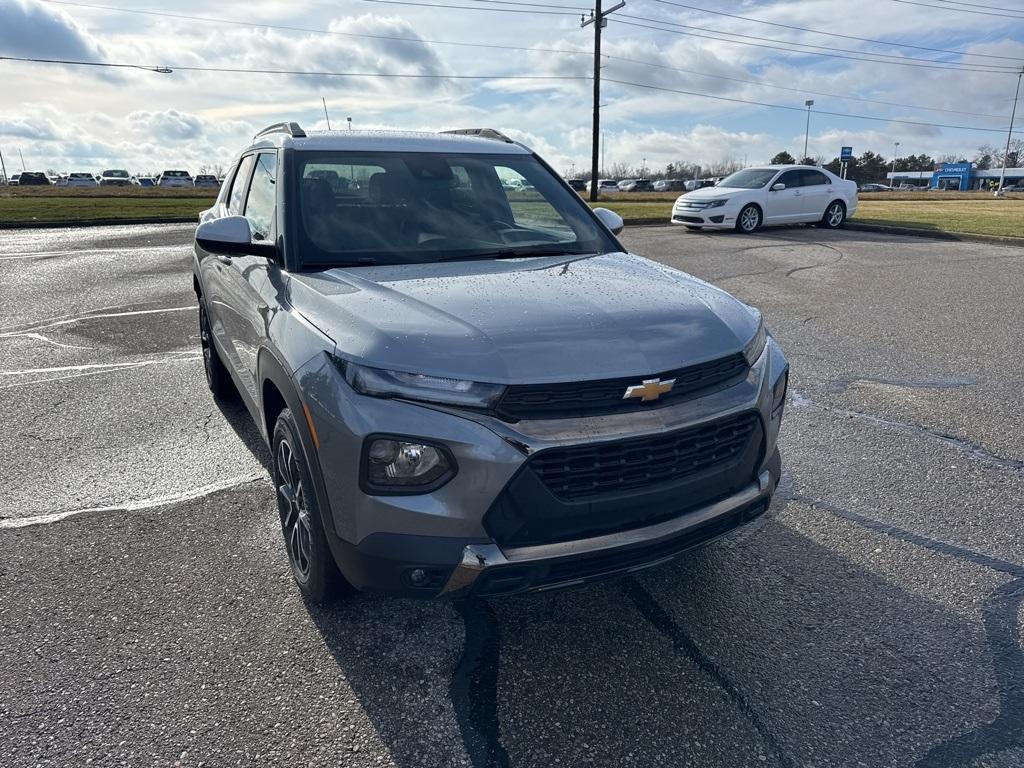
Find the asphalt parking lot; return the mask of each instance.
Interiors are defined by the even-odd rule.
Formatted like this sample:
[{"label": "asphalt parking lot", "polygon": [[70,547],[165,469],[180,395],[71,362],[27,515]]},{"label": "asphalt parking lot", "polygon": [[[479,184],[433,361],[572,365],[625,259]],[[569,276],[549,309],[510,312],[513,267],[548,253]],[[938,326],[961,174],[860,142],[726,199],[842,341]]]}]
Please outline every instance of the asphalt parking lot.
[{"label": "asphalt parking lot", "polygon": [[6,427],[0,432],[0,766],[150,765],[539,766],[1019,766],[1024,764],[1024,662],[1021,607],[1024,602],[1024,432],[1021,422],[1024,249],[805,228],[770,230],[751,237],[663,228],[628,229],[623,239],[634,251],[696,274],[761,307],[792,363],[791,397],[783,430],[784,481],[768,520],[670,565],[623,582],[558,594],[463,605],[354,597],[325,610],[306,606],[292,586],[257,431],[241,408],[216,407],[203,380],[189,267],[189,225],[0,232],[0,382]]}]

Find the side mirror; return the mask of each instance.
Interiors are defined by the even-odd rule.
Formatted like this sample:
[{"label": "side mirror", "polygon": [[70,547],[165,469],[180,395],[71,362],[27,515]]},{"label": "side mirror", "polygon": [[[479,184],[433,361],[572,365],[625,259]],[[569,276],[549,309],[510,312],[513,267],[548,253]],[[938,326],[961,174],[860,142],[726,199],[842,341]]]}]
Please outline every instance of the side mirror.
[{"label": "side mirror", "polygon": [[274,244],[266,242],[253,242],[249,221],[245,217],[235,215],[203,222],[197,228],[195,238],[197,245],[208,252],[213,253],[231,255],[251,254],[274,258],[277,254],[277,249]]},{"label": "side mirror", "polygon": [[624,222],[621,216],[610,210],[605,208],[600,207],[593,209],[593,212],[598,218],[614,235],[618,235],[624,229]]},{"label": "side mirror", "polygon": [[786,184],[781,182],[777,182],[771,186],[772,191],[781,191],[786,189]]}]

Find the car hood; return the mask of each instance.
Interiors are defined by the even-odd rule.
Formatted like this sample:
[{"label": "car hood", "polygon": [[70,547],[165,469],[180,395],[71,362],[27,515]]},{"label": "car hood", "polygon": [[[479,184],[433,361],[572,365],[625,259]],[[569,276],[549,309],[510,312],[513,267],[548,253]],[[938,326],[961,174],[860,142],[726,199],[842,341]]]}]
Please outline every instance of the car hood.
[{"label": "car hood", "polygon": [[752,191],[748,189],[725,187],[707,187],[705,188],[685,193],[682,197],[688,200],[704,201],[725,198],[727,198],[738,193]]},{"label": "car hood", "polygon": [[756,333],[759,314],[730,295],[691,276],[631,254],[617,253],[594,256],[451,262],[431,264],[332,269],[323,272],[293,274],[289,286],[291,305],[336,343],[336,355],[374,367],[497,383],[541,383],[652,374],[738,352]]}]

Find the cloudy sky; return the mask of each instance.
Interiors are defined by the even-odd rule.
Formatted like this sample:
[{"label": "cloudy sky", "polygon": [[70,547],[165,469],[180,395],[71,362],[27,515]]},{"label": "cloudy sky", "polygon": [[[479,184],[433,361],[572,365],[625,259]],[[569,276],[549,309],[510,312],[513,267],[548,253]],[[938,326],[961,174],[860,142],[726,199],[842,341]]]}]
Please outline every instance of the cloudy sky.
[{"label": "cloudy sky", "polygon": [[[440,129],[473,126],[494,126],[530,143],[561,171],[589,165],[592,27],[579,28],[579,13],[590,0],[410,0],[406,2],[269,0],[207,2],[0,0],[0,55],[171,67],[174,73],[0,61],[0,148],[10,173],[20,169],[19,149],[28,168],[74,171],[116,166],[142,172],[226,162],[260,126],[291,118],[310,128],[324,128],[322,97],[337,128],[350,116],[356,128]],[[812,117],[809,154],[834,157],[844,143],[890,156],[898,139],[901,154],[974,154],[979,143],[1003,144],[1017,76],[1009,70],[1024,63],[1024,5],[1018,0],[787,0],[756,2],[629,0],[605,28],[602,108],[606,161],[659,166],[676,159],[705,163],[728,158],[762,163],[779,150],[802,154],[806,98],[815,100]],[[439,76],[395,78],[195,71],[187,67]],[[877,42],[816,34],[791,27],[831,32]],[[1024,136],[1024,116],[1018,112],[1016,136]]]}]

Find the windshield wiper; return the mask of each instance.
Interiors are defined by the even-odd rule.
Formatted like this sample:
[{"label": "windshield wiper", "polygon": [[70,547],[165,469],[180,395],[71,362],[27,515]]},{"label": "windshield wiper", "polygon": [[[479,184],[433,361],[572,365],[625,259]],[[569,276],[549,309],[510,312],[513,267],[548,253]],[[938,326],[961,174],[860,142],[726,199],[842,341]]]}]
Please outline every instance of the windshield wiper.
[{"label": "windshield wiper", "polygon": [[326,262],[309,262],[303,266],[314,269],[325,270],[336,268],[341,268],[379,265],[380,262],[371,258],[361,258],[357,259]]},{"label": "windshield wiper", "polygon": [[514,249],[510,248],[464,254],[439,260],[440,262],[467,260],[476,260],[510,258],[568,256],[585,256],[596,255],[596,252],[585,252],[569,251],[565,249],[548,249],[538,250],[526,248]]}]

